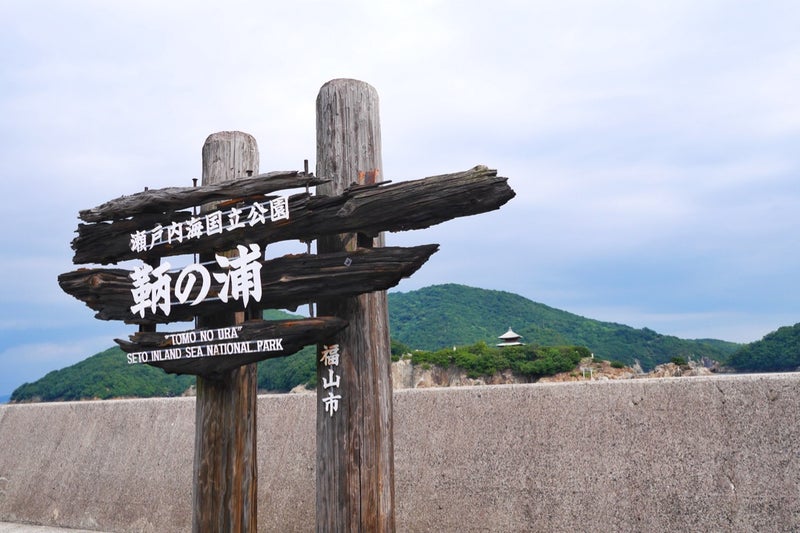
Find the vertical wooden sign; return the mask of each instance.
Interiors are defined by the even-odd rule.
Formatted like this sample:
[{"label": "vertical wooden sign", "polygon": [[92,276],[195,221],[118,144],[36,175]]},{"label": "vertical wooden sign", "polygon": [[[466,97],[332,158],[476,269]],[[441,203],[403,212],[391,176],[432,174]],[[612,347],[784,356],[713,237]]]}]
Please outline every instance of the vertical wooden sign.
[{"label": "vertical wooden sign", "polygon": [[[256,400],[257,394],[257,364],[253,363],[225,371],[218,380],[197,376],[195,453],[194,457],[193,532],[198,533],[213,531],[240,532],[256,531],[257,522]],[[245,133],[226,131],[210,135],[205,142],[202,152],[203,168],[202,184],[207,185],[258,174],[259,158],[257,144],[253,137]],[[203,318],[198,325],[202,327],[215,328],[234,325],[243,321],[243,314],[228,311]]]},{"label": "vertical wooden sign", "polygon": [[[394,531],[394,475],[391,364],[386,291],[378,291],[354,297],[318,301],[319,314],[339,317],[349,322],[349,327],[339,333],[326,345],[320,345],[318,352],[317,423],[317,532],[352,531],[371,532]],[[372,86],[358,80],[336,79],[321,87],[317,100],[317,175],[332,179],[330,183],[317,187],[320,194],[337,195],[354,183],[369,185],[382,180],[381,142],[378,94]],[[383,247],[383,236],[373,239],[358,232],[319,238],[318,253],[352,251],[359,247]]]},{"label": "vertical wooden sign", "polygon": [[[406,248],[384,247],[382,231],[420,229],[454,218],[495,210],[515,196],[505,179],[486,167],[383,186],[378,94],[372,86],[358,80],[336,79],[321,87],[317,100],[317,174],[320,179],[298,171],[258,175],[259,159],[255,138],[239,131],[210,134],[202,149],[203,186],[160,189],[123,197],[79,213],[82,220],[72,244],[76,262],[112,263],[137,258],[148,263],[133,269],[84,268],[58,276],[62,288],[97,311],[96,318],[139,324],[142,329],[128,341],[116,340],[129,353],[128,362],[153,364],[169,372],[197,374],[196,421],[193,481],[193,531],[249,532],[257,529],[257,482],[256,439],[257,369],[255,361],[296,352],[300,347],[326,339],[317,352],[317,531],[391,532],[395,529],[392,382],[386,289],[414,273],[438,248],[438,244]],[[273,307],[290,307],[317,299],[320,318],[265,324],[261,319],[262,290]],[[265,262],[260,245],[290,239],[308,240],[318,238],[318,256],[279,258]],[[200,262],[186,266],[174,281],[162,256],[200,253]],[[186,332],[156,332],[156,324],[186,320],[196,316],[198,329]],[[318,193],[262,198],[273,191],[316,184]],[[225,211],[212,204],[218,201],[249,205],[248,225],[241,220],[238,206]],[[213,289],[208,265],[215,263],[227,273],[215,271]],[[264,340],[251,330],[281,334]],[[196,288],[188,279],[198,273],[203,281]],[[203,204],[200,216],[185,210]],[[236,245],[238,252],[220,252]]]}]

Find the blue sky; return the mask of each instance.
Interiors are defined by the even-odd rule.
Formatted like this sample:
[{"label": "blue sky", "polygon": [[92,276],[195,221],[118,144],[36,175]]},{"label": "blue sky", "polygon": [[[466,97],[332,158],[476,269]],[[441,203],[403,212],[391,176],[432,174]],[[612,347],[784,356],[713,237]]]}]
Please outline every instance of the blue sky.
[{"label": "blue sky", "polygon": [[585,316],[688,338],[712,337],[748,343],[781,326],[800,322],[797,232],[800,221],[800,104],[800,4],[792,1],[692,1],[650,2],[601,0],[458,2],[411,0],[403,2],[350,1],[242,2],[132,2],[12,0],[0,3],[0,175],[5,201],[0,214],[0,272],[4,286],[0,309],[0,395],[113,345],[112,339],[132,332],[127,325],[99,322],[84,305],[59,291],[56,275],[73,269],[70,246],[79,210],[143,189],[188,184],[200,174],[200,149],[208,133],[237,129],[255,135],[261,151],[261,171],[295,169],[315,155],[314,108],[317,90],[328,80],[346,76],[370,82],[380,93],[385,178],[396,182],[486,164],[508,177],[518,196],[501,210],[417,232],[388,235],[389,244],[441,243],[441,251],[399,290],[449,282],[516,292],[530,299]]}]

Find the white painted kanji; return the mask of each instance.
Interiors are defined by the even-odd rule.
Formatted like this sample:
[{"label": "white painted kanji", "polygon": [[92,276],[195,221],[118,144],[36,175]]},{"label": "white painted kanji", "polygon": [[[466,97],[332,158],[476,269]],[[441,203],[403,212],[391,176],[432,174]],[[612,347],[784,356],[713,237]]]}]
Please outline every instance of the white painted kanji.
[{"label": "white painted kanji", "polygon": [[173,222],[166,226],[159,224],[148,230],[140,230],[130,234],[129,248],[135,253],[147,252],[158,246],[182,242],[186,239],[197,239],[208,236],[220,234],[240,229],[282,220],[289,219],[289,202],[287,196],[280,196],[265,202],[256,202],[243,208],[233,207],[225,211],[221,210],[214,211],[201,216],[193,216],[184,222]]},{"label": "white painted kanji", "polygon": [[228,220],[229,224],[226,228],[227,231],[233,231],[231,230],[242,228],[246,226],[245,222],[241,218],[243,211],[242,209],[234,207],[228,213]]},{"label": "white painted kanji", "polygon": [[184,268],[181,272],[176,281],[175,290],[175,296],[179,303],[185,303],[188,299],[199,275],[202,284],[196,296],[190,305],[196,305],[203,301],[208,294],[211,283],[211,277],[206,267],[201,264],[191,264]]},{"label": "white painted kanji", "polygon": [[339,344],[334,344],[332,345],[323,345],[320,361],[326,366],[338,366],[340,354],[339,353]]},{"label": "white painted kanji", "polygon": [[163,244],[164,240],[163,241],[164,235],[164,230],[163,225],[159,224],[150,232],[150,239],[149,250],[156,246]]},{"label": "white painted kanji", "polygon": [[333,368],[328,368],[329,375],[327,379],[323,376],[322,381],[323,379],[323,388],[326,389],[333,387],[340,387],[340,376],[334,374]]},{"label": "white painted kanji", "polygon": [[341,400],[341,395],[334,395],[333,391],[328,391],[328,396],[324,396],[322,400],[324,404],[325,408],[325,412],[329,413],[330,417],[332,417],[334,413],[338,411],[339,404],[339,400]]},{"label": "white painted kanji", "polygon": [[147,231],[138,231],[132,234],[131,233],[130,246],[131,250],[138,253],[147,250]]},{"label": "white painted kanji", "polygon": [[334,389],[339,389],[341,382],[341,376],[336,374],[333,367],[339,365],[340,357],[339,344],[334,344],[330,345],[323,345],[320,361],[328,370],[328,377],[322,376],[322,388],[328,391],[328,395],[322,397],[325,412],[331,417],[338,411],[339,406],[339,402],[342,398],[341,394],[334,394]]},{"label": "white painted kanji", "polygon": [[258,224],[262,224],[266,223],[266,219],[270,211],[261,203],[253,203],[248,214],[249,225],[252,227]]},{"label": "white painted kanji", "polygon": [[260,278],[261,263],[259,261],[262,255],[259,244],[251,244],[249,253],[244,245],[238,245],[239,257],[231,259],[220,255],[216,255],[216,260],[220,267],[228,270],[224,273],[215,273],[214,277],[217,281],[222,282],[223,286],[219,293],[220,300],[227,303],[229,298],[236,300],[241,299],[246,307],[251,296],[255,301],[260,301],[262,293]]},{"label": "white painted kanji", "polygon": [[180,243],[183,241],[183,235],[184,225],[176,222],[172,222],[168,229],[167,236],[167,240],[170,245],[174,240]]},{"label": "white painted kanji", "polygon": [[205,222],[206,234],[209,235],[218,234],[222,233],[224,228],[223,223],[222,211],[215,211],[210,213],[205,216]]},{"label": "white painted kanji", "polygon": [[130,276],[134,282],[132,292],[134,303],[130,308],[131,312],[144,318],[147,308],[154,314],[159,307],[167,316],[171,311],[170,292],[171,276],[166,272],[170,267],[170,263],[166,262],[155,268],[147,264],[134,269]]},{"label": "white painted kanji", "polygon": [[[260,303],[262,296],[261,269],[262,248],[257,244],[250,244],[249,248],[238,244],[239,257],[232,258],[216,255],[216,263],[225,271],[213,273],[213,277],[222,284],[218,296],[224,302],[241,300],[244,306],[248,305],[251,299]],[[130,275],[133,282],[132,295],[134,303],[130,308],[132,313],[144,318],[146,312],[156,313],[159,309],[168,317],[171,310],[172,276],[167,272],[170,267],[170,263],[166,262],[156,268],[146,264],[136,267]],[[178,275],[174,287],[174,298],[178,304],[184,304],[191,299],[190,305],[197,305],[207,298],[211,288],[212,275],[204,264],[194,263],[183,268]]]},{"label": "white painted kanji", "polygon": [[198,238],[202,237],[204,235],[204,231],[203,220],[197,217],[193,217],[186,223],[187,233],[187,239]]},{"label": "white painted kanji", "polygon": [[288,197],[283,196],[270,200],[270,220],[274,222],[275,221],[285,219],[289,219],[289,212]]}]

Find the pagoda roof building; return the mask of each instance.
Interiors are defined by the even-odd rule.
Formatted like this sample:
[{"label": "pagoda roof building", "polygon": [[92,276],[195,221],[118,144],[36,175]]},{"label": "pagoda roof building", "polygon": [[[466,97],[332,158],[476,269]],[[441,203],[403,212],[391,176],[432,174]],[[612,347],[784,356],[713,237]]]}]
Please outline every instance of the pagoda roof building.
[{"label": "pagoda roof building", "polygon": [[525,344],[520,342],[521,336],[513,331],[511,327],[509,327],[507,332],[497,337],[502,341],[495,346],[501,347],[516,346],[520,346]]}]

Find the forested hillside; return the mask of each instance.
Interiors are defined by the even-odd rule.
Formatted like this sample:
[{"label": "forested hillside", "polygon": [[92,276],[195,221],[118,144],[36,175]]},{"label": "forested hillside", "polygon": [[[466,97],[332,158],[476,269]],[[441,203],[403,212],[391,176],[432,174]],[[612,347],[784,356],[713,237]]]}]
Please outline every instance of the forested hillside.
[{"label": "forested hillside", "polygon": [[[585,347],[599,358],[631,364],[637,359],[645,371],[677,357],[698,360],[701,356],[724,362],[741,345],[717,340],[685,340],[659,334],[649,329],[635,329],[628,326],[589,319],[537,303],[512,293],[449,284],[433,286],[410,292],[389,294],[390,333],[393,341],[393,352],[420,350],[435,352],[444,348],[463,347],[483,343],[490,348],[510,326],[523,337],[523,341],[530,347]],[[52,372],[36,382],[25,384],[12,393],[12,401],[42,401],[121,397],[173,396],[182,394],[195,382],[192,376],[174,376],[147,365],[128,365],[124,355],[118,348],[112,348],[65,369]],[[287,392],[298,384],[313,383],[315,379],[314,347],[309,347],[290,357],[272,359],[259,363],[258,382],[261,391]],[[514,364],[536,376],[540,367],[555,368],[546,350],[528,354]],[[297,316],[277,311],[265,312],[265,319],[277,319]],[[471,360],[475,368],[492,368],[493,362]]]},{"label": "forested hillside", "polygon": [[[166,373],[160,369],[144,364],[128,365],[125,353],[118,347],[114,347],[69,367],[49,373],[39,380],[19,386],[11,396],[11,402],[36,401],[65,401],[86,399],[133,398],[180,396],[196,383],[194,376],[178,376]],[[273,359],[259,363],[258,374],[259,389],[280,392],[287,392],[296,385],[313,381],[316,372],[313,347],[307,347],[299,353],[288,357]]]},{"label": "forested hillside", "polygon": [[389,293],[391,336],[396,340],[416,349],[434,350],[449,346],[469,344],[480,341],[492,343],[510,327],[523,337],[524,342],[540,346],[569,345],[585,346],[597,356],[631,365],[637,359],[645,371],[676,357],[698,359],[705,357],[723,362],[741,345],[717,340],[686,340],[659,334],[647,328],[637,329],[620,324],[589,319],[541,304],[512,293],[474,288],[453,284],[432,286],[406,293]]},{"label": "forested hillside", "polygon": [[800,323],[793,326],[786,326],[766,335],[763,339],[746,345],[732,355],[729,361],[729,365],[738,371],[747,372],[793,371],[800,368]]},{"label": "forested hillside", "polygon": [[11,401],[65,401],[96,398],[103,399],[122,397],[153,397],[178,396],[184,393],[194,382],[194,376],[177,376],[166,374],[160,369],[146,365],[128,365],[124,353],[116,347],[92,356],[76,364],[60,370],[50,372],[42,378],[32,383],[27,383],[17,388],[11,396]]}]

